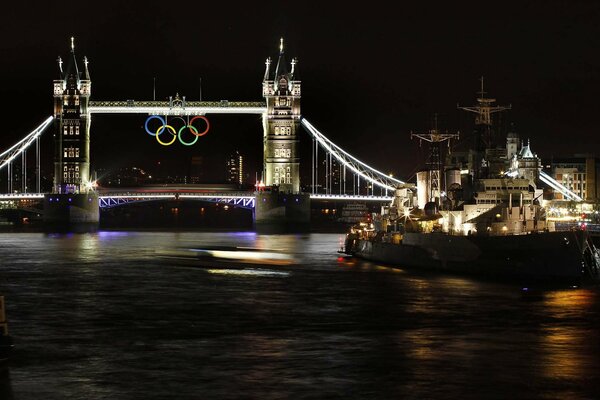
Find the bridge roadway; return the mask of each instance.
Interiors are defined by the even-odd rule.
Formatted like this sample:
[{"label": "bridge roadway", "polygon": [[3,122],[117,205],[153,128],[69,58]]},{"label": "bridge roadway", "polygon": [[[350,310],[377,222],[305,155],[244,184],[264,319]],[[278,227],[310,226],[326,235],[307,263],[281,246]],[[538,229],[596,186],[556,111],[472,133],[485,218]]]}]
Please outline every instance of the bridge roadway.
[{"label": "bridge roadway", "polygon": [[89,113],[94,114],[139,114],[162,115],[194,115],[217,114],[265,114],[267,109],[265,102],[246,102],[222,100],[217,102],[199,101],[185,101],[177,100],[169,102],[167,101],[141,101],[127,100],[125,101],[90,101],[88,109]]},{"label": "bridge roadway", "polygon": [[[182,190],[170,191],[109,192],[99,193],[99,203],[101,208],[109,208],[133,202],[140,202],[158,200],[173,200],[182,199],[191,200],[200,200],[210,202],[233,205],[238,207],[251,209],[255,207],[255,196],[254,192],[198,192]],[[337,201],[351,201],[390,202],[393,197],[383,196],[340,195],[310,194],[311,200]],[[0,201],[39,200],[44,198],[45,193],[28,193],[24,194],[0,194]]]}]

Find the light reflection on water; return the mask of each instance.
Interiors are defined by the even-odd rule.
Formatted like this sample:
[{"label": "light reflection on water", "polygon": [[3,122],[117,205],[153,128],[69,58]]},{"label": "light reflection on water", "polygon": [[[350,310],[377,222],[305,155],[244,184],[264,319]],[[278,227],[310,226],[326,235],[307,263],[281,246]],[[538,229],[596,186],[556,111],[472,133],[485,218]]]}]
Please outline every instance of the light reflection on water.
[{"label": "light reflection on water", "polygon": [[[386,398],[557,398],[583,399],[595,397],[600,379],[600,296],[597,288],[524,292],[517,286],[478,281],[468,278],[403,270],[338,256],[340,234],[261,235],[251,232],[230,233],[154,232],[100,232],[87,234],[46,235],[34,233],[0,234],[0,290],[6,297],[10,329],[18,346],[9,370],[0,383],[0,399],[127,398],[161,399],[232,398]],[[295,262],[287,265],[257,265],[250,268],[182,268],[157,256],[161,252],[201,246],[236,246],[284,251]]]},{"label": "light reflection on water", "polygon": [[256,277],[265,276],[289,276],[290,274],[289,272],[285,272],[277,271],[262,269],[256,269],[246,268],[244,269],[207,269],[208,273],[220,275],[246,276],[258,276]]}]

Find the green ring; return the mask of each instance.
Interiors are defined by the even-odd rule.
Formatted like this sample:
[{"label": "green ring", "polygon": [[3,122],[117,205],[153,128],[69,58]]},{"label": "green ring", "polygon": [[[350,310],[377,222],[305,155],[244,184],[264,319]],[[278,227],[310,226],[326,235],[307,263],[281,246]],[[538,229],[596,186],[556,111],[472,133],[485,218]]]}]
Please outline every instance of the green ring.
[{"label": "green ring", "polygon": [[[188,146],[190,146],[194,145],[197,141],[199,137],[198,135],[197,137],[197,130],[194,126],[188,125],[180,128],[177,135],[179,140],[181,144]],[[195,131],[195,139],[191,142],[184,142],[186,141],[182,140],[181,135],[182,131],[188,126],[191,131]]]}]

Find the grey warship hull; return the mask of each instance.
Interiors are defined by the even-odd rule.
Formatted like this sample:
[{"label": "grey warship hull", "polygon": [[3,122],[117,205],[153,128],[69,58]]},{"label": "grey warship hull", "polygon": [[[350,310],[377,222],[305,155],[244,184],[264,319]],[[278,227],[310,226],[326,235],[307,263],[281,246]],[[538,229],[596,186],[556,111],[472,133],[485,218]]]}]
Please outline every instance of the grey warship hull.
[{"label": "grey warship hull", "polygon": [[477,275],[492,279],[516,279],[530,281],[551,281],[577,284],[586,281],[598,281],[600,277],[599,268],[600,260],[593,244],[587,234],[581,231],[568,231],[566,232],[549,232],[502,236],[456,236],[439,233],[406,233],[400,244],[348,237],[345,248],[347,254],[404,268],[439,270],[454,273]]}]

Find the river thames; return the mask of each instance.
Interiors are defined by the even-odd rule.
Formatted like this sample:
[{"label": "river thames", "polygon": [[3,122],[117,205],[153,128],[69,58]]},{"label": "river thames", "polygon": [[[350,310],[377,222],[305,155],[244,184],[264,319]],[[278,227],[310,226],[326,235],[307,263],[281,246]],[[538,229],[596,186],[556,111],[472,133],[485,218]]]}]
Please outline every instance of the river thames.
[{"label": "river thames", "polygon": [[[9,328],[16,347],[8,369],[1,378],[0,399],[390,399],[394,398],[591,399],[600,394],[600,291],[598,287],[558,288],[524,291],[518,284],[501,284],[461,277],[394,269],[364,261],[342,258],[336,253],[343,239],[343,234],[261,235],[251,232],[210,232],[104,231],[84,234],[0,233],[0,291],[5,297]],[[290,265],[261,265],[245,270],[218,270],[180,264],[157,257],[164,250],[211,245],[242,246],[281,250],[293,259]]]}]

